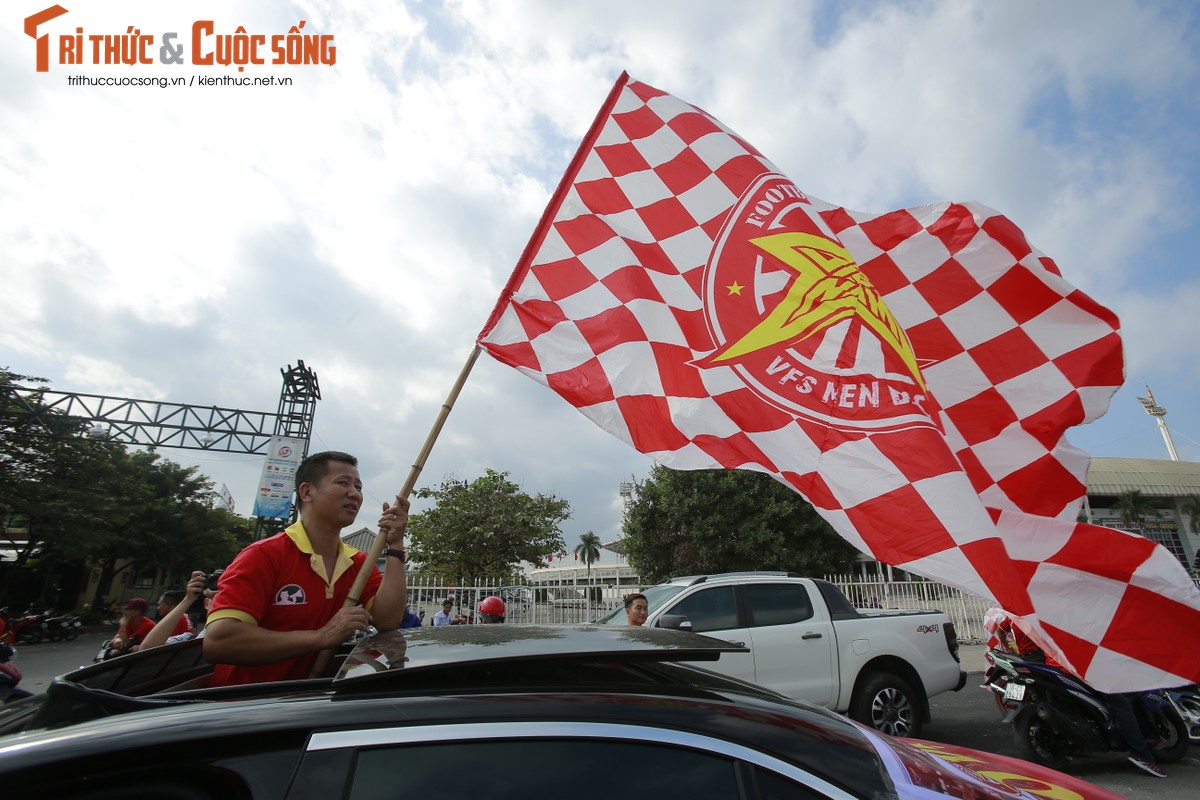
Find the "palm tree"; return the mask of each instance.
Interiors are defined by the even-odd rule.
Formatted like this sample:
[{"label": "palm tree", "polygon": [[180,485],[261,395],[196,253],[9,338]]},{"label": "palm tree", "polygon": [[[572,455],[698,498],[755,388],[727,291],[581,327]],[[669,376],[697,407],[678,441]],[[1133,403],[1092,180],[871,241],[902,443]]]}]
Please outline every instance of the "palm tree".
[{"label": "palm tree", "polygon": [[1139,490],[1134,489],[1123,493],[1118,497],[1115,509],[1119,511],[1123,524],[1130,527],[1141,528],[1148,519],[1157,519],[1160,515],[1151,498],[1145,495]]},{"label": "palm tree", "polygon": [[580,536],[580,542],[574,550],[575,556],[584,562],[587,568],[587,591],[588,605],[590,609],[591,587],[590,571],[592,563],[598,560],[601,555],[602,543],[600,538],[590,530]]},{"label": "palm tree", "polygon": [[590,585],[590,570],[591,564],[598,560],[601,556],[602,543],[600,537],[595,534],[591,531],[589,531],[580,536],[580,542],[574,550],[574,554],[588,567],[588,579]]},{"label": "palm tree", "polygon": [[1200,495],[1192,494],[1182,503],[1181,508],[1182,513],[1188,516],[1190,521],[1190,526],[1193,533],[1200,532]]}]

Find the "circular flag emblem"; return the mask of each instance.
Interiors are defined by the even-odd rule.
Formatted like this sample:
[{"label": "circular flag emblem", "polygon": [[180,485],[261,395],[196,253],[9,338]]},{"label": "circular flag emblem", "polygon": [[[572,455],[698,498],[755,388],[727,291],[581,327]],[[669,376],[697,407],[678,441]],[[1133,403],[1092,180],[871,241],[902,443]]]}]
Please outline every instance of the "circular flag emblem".
[{"label": "circular flag emblem", "polygon": [[800,190],[782,175],[768,173],[751,185],[731,212],[719,234],[705,272],[704,310],[717,350],[697,362],[699,367],[729,366],[758,397],[794,415],[839,428],[874,431],[933,425],[924,408],[927,392],[911,344],[879,294]]}]

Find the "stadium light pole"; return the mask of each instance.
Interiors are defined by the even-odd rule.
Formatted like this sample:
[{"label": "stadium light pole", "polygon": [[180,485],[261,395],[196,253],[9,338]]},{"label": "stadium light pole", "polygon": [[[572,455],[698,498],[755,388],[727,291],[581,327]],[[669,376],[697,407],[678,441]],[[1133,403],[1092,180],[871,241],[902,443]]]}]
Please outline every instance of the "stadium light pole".
[{"label": "stadium light pole", "polygon": [[1166,409],[1157,405],[1148,384],[1146,387],[1147,397],[1138,397],[1139,401],[1143,406],[1148,414],[1155,418],[1169,453],[1171,460],[1176,461],[1180,460],[1168,428],[1165,422]]}]

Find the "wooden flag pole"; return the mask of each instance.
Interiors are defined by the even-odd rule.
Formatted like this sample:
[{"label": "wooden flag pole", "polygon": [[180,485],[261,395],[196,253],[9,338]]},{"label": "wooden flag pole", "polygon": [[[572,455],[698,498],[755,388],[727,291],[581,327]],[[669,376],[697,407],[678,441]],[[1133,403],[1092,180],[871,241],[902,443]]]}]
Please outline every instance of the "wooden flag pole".
[{"label": "wooden flag pole", "polygon": [[[397,503],[402,499],[408,498],[415,485],[432,449],[457,398],[481,351],[477,344],[472,350],[456,381],[450,391],[403,485],[396,496]],[[355,578],[343,607],[352,607],[359,604],[360,598],[371,572],[371,567],[376,563],[387,544],[387,533],[381,528],[367,553],[363,565]],[[323,677],[334,653],[333,648],[320,651],[309,677]]]}]

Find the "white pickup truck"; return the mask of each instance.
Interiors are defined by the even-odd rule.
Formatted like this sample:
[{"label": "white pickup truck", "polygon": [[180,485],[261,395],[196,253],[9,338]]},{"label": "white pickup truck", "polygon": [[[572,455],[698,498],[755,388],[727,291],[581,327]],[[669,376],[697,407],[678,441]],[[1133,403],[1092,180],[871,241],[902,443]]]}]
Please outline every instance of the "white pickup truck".
[{"label": "white pickup truck", "polygon": [[[644,590],[650,607],[646,626],[685,628],[746,646],[750,652],[725,654],[716,662],[697,665],[772,688],[780,693],[841,712],[886,734],[915,737],[929,718],[928,697],[963,687],[967,678],[958,661],[958,644],[953,624],[942,611],[856,610],[834,584],[793,574],[755,572],[677,578]],[[605,624],[627,624],[623,606],[598,621]]]}]

